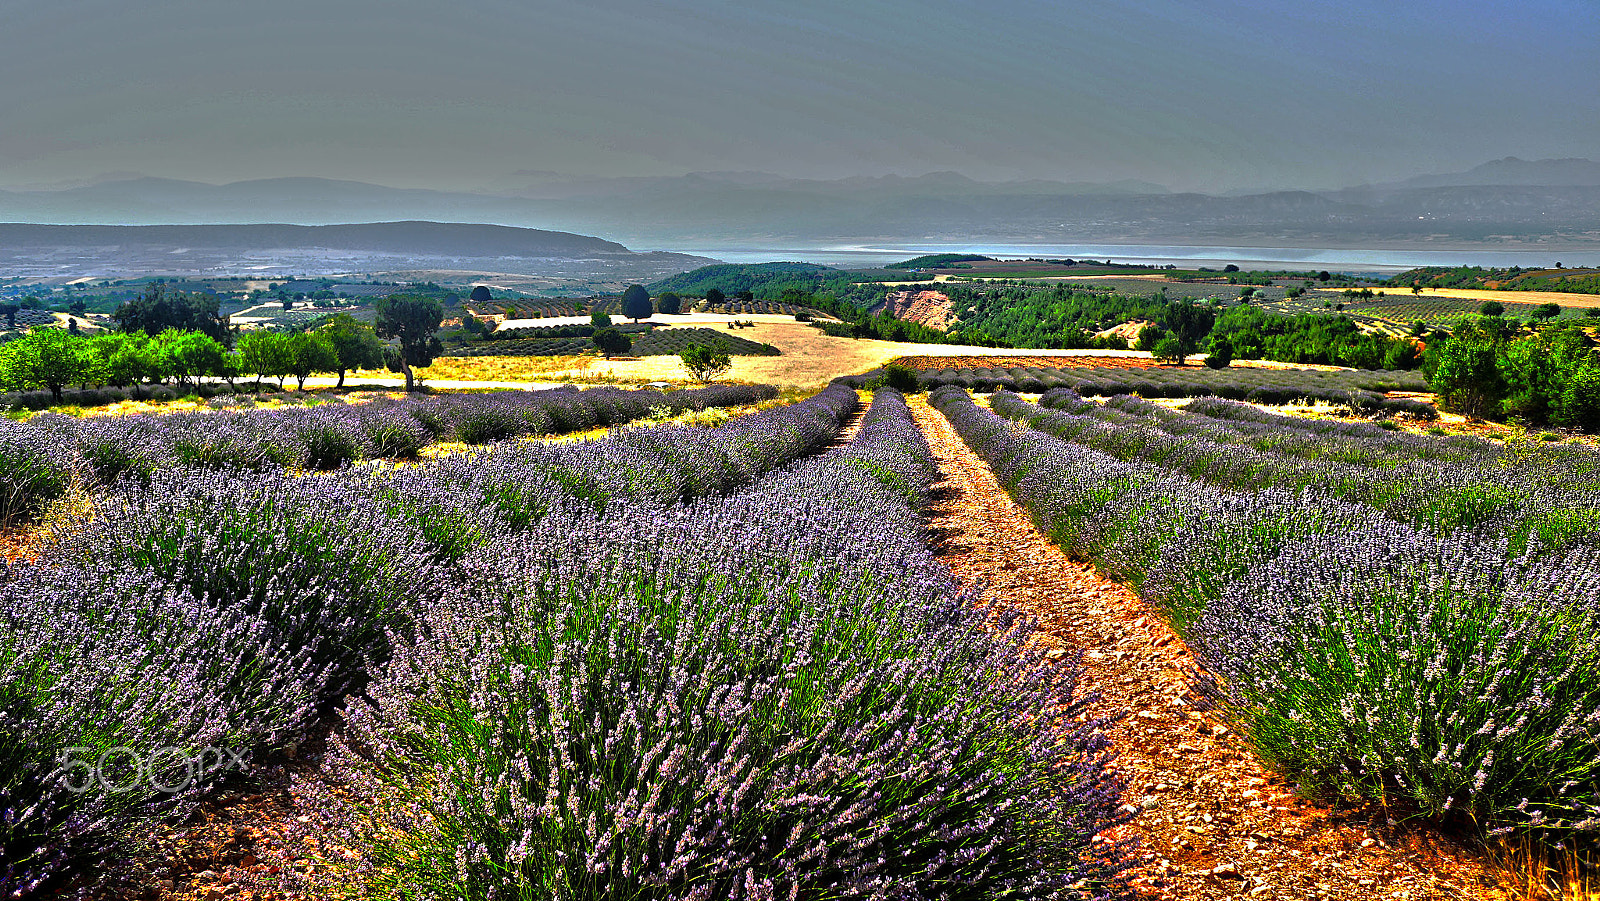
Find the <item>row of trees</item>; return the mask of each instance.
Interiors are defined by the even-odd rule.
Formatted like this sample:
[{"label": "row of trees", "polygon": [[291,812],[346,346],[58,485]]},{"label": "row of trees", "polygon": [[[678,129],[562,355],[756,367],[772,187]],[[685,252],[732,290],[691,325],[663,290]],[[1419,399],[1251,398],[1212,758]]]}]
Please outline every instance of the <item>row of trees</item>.
[{"label": "row of trees", "polygon": [[371,328],[343,314],[314,331],[291,333],[253,331],[240,334],[233,350],[204,332],[169,329],[154,336],[139,332],[82,336],[51,328],[35,328],[26,337],[0,345],[0,391],[49,390],[58,401],[65,387],[96,385],[124,386],[167,383],[193,384],[204,378],[220,378],[230,383],[253,374],[258,379],[296,377],[299,388],[312,373],[337,372],[342,386],[347,371],[385,364],[385,346]]},{"label": "row of trees", "polygon": [[385,365],[405,375],[407,391],[414,389],[413,366],[428,366],[442,349],[434,335],[443,318],[442,306],[433,298],[396,294],[377,301],[376,326],[369,326],[344,313],[334,314],[312,330],[286,333],[263,330],[234,333],[225,327],[186,329],[172,324],[153,332],[149,329],[175,319],[188,324],[212,322],[202,301],[199,319],[190,316],[193,295],[163,296],[159,287],[119,321],[122,331],[89,337],[53,328],[35,328],[25,337],[0,345],[0,391],[48,389],[57,400],[69,385],[125,386],[173,381],[186,385],[207,377],[233,382],[244,377],[285,379],[294,375],[300,388],[312,373],[335,372],[341,388],[349,371]]}]

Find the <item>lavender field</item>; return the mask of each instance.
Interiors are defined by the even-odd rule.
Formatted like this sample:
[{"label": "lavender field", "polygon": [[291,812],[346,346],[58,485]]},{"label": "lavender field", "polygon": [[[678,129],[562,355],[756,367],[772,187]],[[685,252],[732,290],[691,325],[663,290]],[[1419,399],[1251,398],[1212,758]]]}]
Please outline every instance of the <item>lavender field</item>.
[{"label": "lavender field", "polygon": [[[252,890],[261,898],[1122,898],[1154,858],[1136,838],[1144,813],[1084,675],[1099,649],[1042,643],[1041,623],[961,586],[929,521],[942,468],[902,394],[836,384],[807,399],[705,426],[632,423],[682,411],[771,400],[772,388],[729,386],[666,392],[599,389],[428,397],[366,404],[0,424],[6,524],[37,531],[33,554],[0,567],[0,887],[8,897],[144,897],[154,890],[144,838],[269,778],[295,799]],[[1095,402],[1058,388],[1034,401],[1000,390],[983,402],[950,385],[927,400],[941,414],[1052,543],[1129,587],[1195,652],[1194,689],[1301,795],[1483,837],[1510,833],[1590,849],[1600,828],[1600,454],[1580,446],[1511,447],[1468,438],[1435,439],[1366,422],[1301,420],[1222,398],[1191,399],[1181,411],[1127,395]],[[559,442],[528,439],[600,427],[604,437]],[[438,440],[471,445],[446,457],[418,458]]]}]

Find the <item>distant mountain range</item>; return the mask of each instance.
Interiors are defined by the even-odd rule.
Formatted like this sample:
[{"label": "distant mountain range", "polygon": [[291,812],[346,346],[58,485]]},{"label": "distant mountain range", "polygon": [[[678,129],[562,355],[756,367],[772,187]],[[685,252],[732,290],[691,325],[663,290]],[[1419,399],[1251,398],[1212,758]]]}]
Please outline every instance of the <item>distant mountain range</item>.
[{"label": "distant mountain range", "polygon": [[1280,191],[1224,196],[1175,192],[1145,181],[1091,184],[1045,181],[979,182],[951,172],[825,180],[791,179],[759,172],[695,173],[679,177],[587,178],[540,172],[518,172],[479,193],[390,188],[358,182],[308,178],[271,179],[219,185],[151,178],[129,178],[62,190],[0,192],[0,222],[174,224],[292,222],[309,225],[418,219],[485,223],[601,234],[637,247],[781,246],[783,242],[1296,244],[1334,247],[1379,242],[1395,246],[1489,245],[1503,247],[1600,245],[1600,163],[1583,159],[1528,161],[1506,157],[1464,172],[1333,191]]},{"label": "distant mountain range", "polygon": [[1542,186],[1549,187],[1572,186],[1600,186],[1600,162],[1578,158],[1525,161],[1513,156],[1485,163],[1466,172],[1444,175],[1428,175],[1413,177],[1397,184],[1402,187],[1417,188],[1464,186]]},{"label": "distant mountain range", "polygon": [[0,224],[0,272],[30,277],[80,275],[234,275],[267,272],[318,274],[370,272],[502,273],[608,285],[651,280],[714,262],[709,258],[669,252],[636,253],[616,242],[570,233],[496,225],[402,221],[335,225],[233,224],[163,225],[92,225]]}]

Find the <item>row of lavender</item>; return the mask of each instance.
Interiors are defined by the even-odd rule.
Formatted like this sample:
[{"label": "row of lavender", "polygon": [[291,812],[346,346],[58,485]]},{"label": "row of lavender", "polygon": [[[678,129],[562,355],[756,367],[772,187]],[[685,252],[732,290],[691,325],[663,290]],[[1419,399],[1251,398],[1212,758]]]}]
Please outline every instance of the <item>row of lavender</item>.
[{"label": "row of lavender", "polygon": [[1394,811],[1508,828],[1527,827],[1592,835],[1600,829],[1600,615],[1600,556],[1588,542],[1539,554],[1484,533],[1424,531],[1314,489],[1228,489],[1143,462],[1125,460],[1033,430],[983,409],[961,390],[939,390],[931,399],[1053,541],[1134,587],[1181,631],[1216,680],[1210,686],[1264,759],[1313,793],[1382,802]]},{"label": "row of lavender", "polygon": [[[1098,405],[1069,392],[1053,392],[1041,400],[1049,410],[1005,392],[996,392],[990,403],[996,412],[1063,439],[1100,450],[1120,459],[1150,462],[1226,488],[1252,490],[1268,485],[1289,490],[1309,490],[1376,508],[1399,521],[1442,534],[1465,528],[1504,534],[1516,546],[1558,547],[1571,542],[1595,542],[1600,521],[1600,485],[1595,484],[1596,455],[1591,452],[1533,449],[1525,459],[1509,460],[1503,450],[1473,438],[1429,446],[1430,439],[1393,433],[1369,424],[1354,424],[1344,435],[1293,427],[1313,420],[1277,417],[1290,423],[1215,418],[1194,412],[1177,412],[1135,397],[1117,397]],[[1199,409],[1217,410],[1219,405],[1253,407],[1214,399]]]},{"label": "row of lavender", "polygon": [[343,778],[334,792],[303,785],[320,810],[304,830],[325,859],[345,859],[378,894],[410,892],[420,897],[721,898],[802,897],[1099,897],[1115,880],[1120,849],[1091,839],[1123,818],[1097,730],[1077,722],[1076,665],[1051,665],[1026,647],[1027,623],[988,619],[968,604],[926,548],[917,511],[935,474],[927,447],[898,394],[882,391],[853,443],[780,471],[734,495],[687,504],[562,511],[474,556],[461,583],[424,614],[415,642],[400,650],[350,716],[351,732],[332,759]]},{"label": "row of lavender", "polygon": [[[1479,466],[1506,464],[1515,454],[1526,458],[1517,461],[1530,475],[1553,483],[1600,490],[1600,452],[1590,445],[1539,443],[1525,449],[1465,434],[1446,436],[1423,435],[1394,428],[1386,423],[1310,418],[1274,413],[1255,405],[1216,397],[1195,398],[1176,411],[1128,396],[1107,398],[1105,406],[1161,420],[1164,427],[1192,425],[1223,426],[1248,437],[1259,449],[1273,449],[1308,458],[1328,457],[1381,466],[1424,460]],[[1040,405],[1067,409],[1080,407],[1085,399],[1070,393],[1054,392],[1041,396]]]},{"label": "row of lavender", "polygon": [[537,392],[511,391],[258,410],[77,418],[45,413],[22,424],[0,419],[0,527],[32,517],[76,482],[108,486],[123,477],[149,478],[155,471],[176,467],[329,470],[362,459],[408,459],[433,442],[453,439],[476,445],[517,436],[561,433],[629,422],[662,410],[672,412],[751,403],[777,395],[770,386],[717,386],[681,391],[564,388]]},{"label": "row of lavender", "polygon": [[[183,810],[215,787],[218,776],[193,765],[208,747],[265,752],[294,742],[337,707],[346,706],[350,733],[328,762],[344,781],[307,811],[305,842],[329,842],[351,866],[326,877],[416,896],[719,897],[827,890],[844,898],[907,890],[929,896],[957,886],[1015,886],[1019,897],[1096,893],[1115,879],[1117,849],[1089,839],[1121,816],[1097,731],[1075,725],[1074,670],[1021,653],[1025,624],[980,621],[926,551],[915,512],[932,477],[927,450],[896,395],[881,394],[854,443],[783,470],[827,441],[860,402],[846,387],[713,428],[621,429],[596,442],[522,444],[393,471],[348,470],[303,478],[223,472],[155,473],[148,483],[123,482],[93,527],[55,548],[60,565],[17,567],[0,578],[0,708],[16,741],[0,758],[0,878],[7,892],[53,891],[51,880],[113,854],[129,824]],[[90,775],[130,791],[75,791]],[[165,757],[101,754],[115,748],[170,750]]]}]

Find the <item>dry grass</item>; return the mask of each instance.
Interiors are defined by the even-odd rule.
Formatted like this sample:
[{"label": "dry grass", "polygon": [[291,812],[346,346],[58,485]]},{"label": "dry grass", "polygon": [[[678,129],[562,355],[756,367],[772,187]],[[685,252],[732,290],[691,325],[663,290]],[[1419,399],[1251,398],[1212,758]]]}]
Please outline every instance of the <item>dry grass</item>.
[{"label": "dry grass", "polygon": [[[1038,355],[1038,350],[1018,350],[950,345],[934,345],[829,337],[808,324],[792,322],[757,322],[755,326],[734,332],[740,337],[773,345],[781,351],[779,357],[735,356],[726,381],[769,384],[784,388],[819,388],[836,377],[866,372],[902,355],[927,355],[1001,356]],[[658,381],[680,384],[693,384],[676,355],[606,360],[593,357],[486,357],[441,359],[420,374],[435,379],[498,381],[535,380],[562,380],[593,384],[636,384]],[[580,361],[588,365],[582,370],[575,369]]]},{"label": "dry grass", "polygon": [[[1554,302],[1565,308],[1575,308],[1579,309],[1600,308],[1600,295],[1542,291],[1514,291],[1487,289],[1456,289],[1426,288],[1420,293],[1421,298],[1447,298],[1481,300],[1495,300],[1505,303],[1535,304],[1549,302]],[[1385,299],[1392,300],[1405,300],[1413,297],[1409,289],[1396,289],[1389,293]]]},{"label": "dry grass", "polygon": [[1561,848],[1539,843],[1525,837],[1505,840],[1490,850],[1490,856],[1501,882],[1501,887],[1519,901],[1600,901],[1600,854],[1594,849],[1580,851],[1570,847]]},{"label": "dry grass", "polygon": [[[414,373],[418,378],[430,380],[496,381],[591,381],[594,374],[593,366],[598,358],[585,355],[545,356],[440,357],[429,366],[417,368]],[[375,376],[382,375],[393,377],[388,373],[371,373]]]}]

